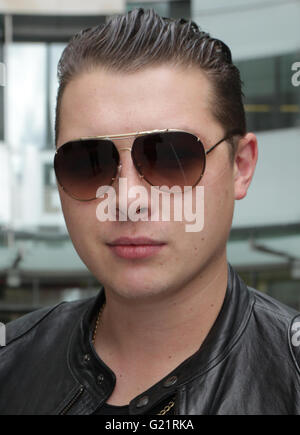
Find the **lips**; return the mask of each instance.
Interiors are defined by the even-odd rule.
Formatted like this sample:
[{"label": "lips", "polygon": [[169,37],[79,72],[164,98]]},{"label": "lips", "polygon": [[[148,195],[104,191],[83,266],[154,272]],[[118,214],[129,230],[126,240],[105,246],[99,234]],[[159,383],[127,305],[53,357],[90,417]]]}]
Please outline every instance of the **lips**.
[{"label": "lips", "polygon": [[143,245],[160,245],[165,243],[158,241],[145,237],[137,237],[133,238],[129,237],[122,237],[117,239],[110,243],[108,244],[113,246],[118,245],[136,245],[134,246]]},{"label": "lips", "polygon": [[123,237],[116,239],[112,242],[107,244],[114,254],[121,258],[130,259],[139,259],[148,257],[153,255],[157,253],[165,246],[164,242],[159,241],[145,237],[137,237],[133,238],[129,237]]}]

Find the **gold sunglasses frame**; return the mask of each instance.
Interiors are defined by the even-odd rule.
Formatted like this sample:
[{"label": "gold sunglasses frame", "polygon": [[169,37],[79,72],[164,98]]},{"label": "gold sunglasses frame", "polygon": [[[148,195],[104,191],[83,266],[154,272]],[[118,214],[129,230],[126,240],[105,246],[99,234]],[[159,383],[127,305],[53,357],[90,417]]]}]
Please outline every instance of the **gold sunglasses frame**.
[{"label": "gold sunglasses frame", "polygon": [[[162,129],[164,130],[155,129],[155,130],[136,132],[132,133],[128,133],[113,135],[89,136],[81,137],[77,139],[73,139],[65,143],[56,149],[55,156],[57,155],[59,151],[62,147],[70,142],[83,141],[87,140],[100,139],[106,140],[117,139],[125,139],[131,137],[138,137],[155,133],[180,132],[187,133],[197,138],[197,141],[200,142],[204,149],[205,157],[208,154],[220,144],[225,141],[229,139],[233,136],[238,134],[242,135],[241,131],[237,129],[232,131],[229,133],[215,144],[205,151],[204,145],[198,136],[190,131],[178,129]],[[81,201],[89,201],[94,200],[97,198],[85,199],[81,199],[77,198],[72,195],[62,186],[57,177],[56,177],[59,184],[62,189],[70,196],[74,199]],[[192,188],[198,184],[202,178],[204,174],[206,166],[206,158],[204,161],[202,173],[197,181],[192,187]],[[155,186],[141,174],[136,166],[135,161],[134,164],[139,176],[152,186]],[[131,147],[127,147],[119,148],[118,151],[132,151],[133,144]],[[110,179],[112,184],[118,177],[117,176]],[[119,164],[117,174],[119,173],[122,166],[122,164]]]}]

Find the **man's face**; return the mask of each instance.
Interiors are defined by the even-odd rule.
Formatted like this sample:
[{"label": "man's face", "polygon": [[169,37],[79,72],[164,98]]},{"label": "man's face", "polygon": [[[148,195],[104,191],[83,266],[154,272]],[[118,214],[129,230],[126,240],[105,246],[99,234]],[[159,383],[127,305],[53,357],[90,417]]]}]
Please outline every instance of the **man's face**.
[{"label": "man's face", "polygon": [[[228,144],[223,142],[207,156],[206,171],[200,183],[204,188],[204,228],[199,232],[186,232],[186,222],[182,221],[115,221],[99,222],[96,216],[96,209],[100,199],[84,202],[73,199],[59,188],[64,217],[73,243],[80,257],[97,279],[109,290],[120,296],[132,298],[143,297],[159,297],[167,292],[177,292],[198,281],[206,269],[224,260],[226,243],[232,220],[235,182],[234,175],[234,167],[229,160]],[[84,73],[69,83],[64,92],[61,108],[61,126],[58,141],[58,148],[66,142],[80,137],[119,134],[170,128],[190,131],[197,135],[207,149],[223,138],[226,133],[223,128],[213,117],[210,105],[213,91],[208,80],[199,69],[184,69],[167,66],[147,67],[139,72],[131,74],[106,72],[100,68],[93,71]],[[143,258],[126,258],[117,254],[109,244],[121,237],[147,237],[163,243],[161,247],[151,255]],[[142,185],[150,191],[150,186],[140,178],[132,162],[130,153],[120,151],[122,167],[120,177],[127,177],[127,187]],[[134,137],[114,142],[118,149],[132,146]],[[128,197],[128,204],[134,200]],[[195,201],[196,189],[193,193]]]}]

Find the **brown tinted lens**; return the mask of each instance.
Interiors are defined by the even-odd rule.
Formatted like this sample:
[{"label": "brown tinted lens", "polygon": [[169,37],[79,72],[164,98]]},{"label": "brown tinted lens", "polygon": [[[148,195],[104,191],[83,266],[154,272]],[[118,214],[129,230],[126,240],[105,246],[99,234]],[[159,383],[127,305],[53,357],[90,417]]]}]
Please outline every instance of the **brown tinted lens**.
[{"label": "brown tinted lens", "polygon": [[86,140],[69,142],[59,148],[54,160],[54,166],[57,179],[59,183],[69,195],[78,200],[90,200],[95,199],[97,190],[100,186],[112,184],[112,178],[116,176],[119,162],[119,155],[113,143],[108,140],[90,139]]},{"label": "brown tinted lens", "polygon": [[150,184],[157,186],[166,186],[170,188],[173,186],[178,186],[182,188],[185,186],[195,186],[200,180],[205,168],[205,151],[201,142],[192,134],[184,132],[168,132],[164,133],[155,133],[139,137],[135,140],[132,151],[133,160],[137,169]]}]

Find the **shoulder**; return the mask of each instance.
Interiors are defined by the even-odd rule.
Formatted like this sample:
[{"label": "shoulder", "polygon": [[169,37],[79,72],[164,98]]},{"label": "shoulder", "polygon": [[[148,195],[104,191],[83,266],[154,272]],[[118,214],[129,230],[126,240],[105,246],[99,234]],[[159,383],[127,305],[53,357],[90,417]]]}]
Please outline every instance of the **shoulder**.
[{"label": "shoulder", "polygon": [[27,334],[35,328],[36,328],[47,323],[48,327],[55,323],[56,327],[61,320],[64,324],[67,322],[77,317],[78,314],[85,311],[95,298],[90,298],[72,302],[62,302],[53,306],[42,308],[25,315],[5,325],[6,333],[6,346],[17,340]]},{"label": "shoulder", "polygon": [[248,287],[248,289],[254,298],[253,311],[253,315],[256,323],[262,334],[278,347],[278,350],[284,354],[285,348],[289,353],[299,374],[300,374],[300,313],[296,310],[263,293]]},{"label": "shoulder", "polygon": [[250,287],[247,288],[254,298],[255,304],[255,309],[256,311],[274,318],[280,318],[284,319],[288,321],[296,315],[300,315],[298,311],[293,308],[286,305],[266,294]]}]

